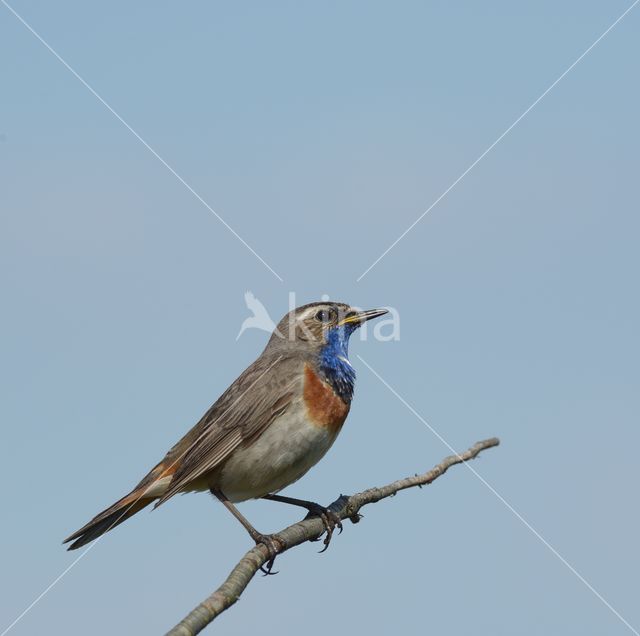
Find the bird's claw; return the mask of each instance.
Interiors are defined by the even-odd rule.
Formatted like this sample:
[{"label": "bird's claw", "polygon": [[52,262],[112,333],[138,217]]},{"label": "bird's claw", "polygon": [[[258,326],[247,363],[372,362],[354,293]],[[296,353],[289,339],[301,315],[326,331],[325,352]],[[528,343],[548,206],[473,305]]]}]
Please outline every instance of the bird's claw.
[{"label": "bird's claw", "polygon": [[276,534],[270,535],[257,534],[254,538],[257,546],[261,544],[265,546],[268,552],[269,557],[268,561],[259,568],[265,576],[270,575],[274,575],[278,573],[278,571],[272,571],[272,570],[277,554],[285,547],[282,541]]},{"label": "bird's claw", "polygon": [[[319,516],[321,519],[325,528],[325,536],[323,542],[324,546],[322,550],[319,551],[320,554],[328,549],[335,528],[338,528],[340,534],[344,530],[340,516],[332,510],[318,505],[317,508],[310,509],[307,518],[315,516]],[[320,536],[311,540],[316,541],[320,539]]]}]

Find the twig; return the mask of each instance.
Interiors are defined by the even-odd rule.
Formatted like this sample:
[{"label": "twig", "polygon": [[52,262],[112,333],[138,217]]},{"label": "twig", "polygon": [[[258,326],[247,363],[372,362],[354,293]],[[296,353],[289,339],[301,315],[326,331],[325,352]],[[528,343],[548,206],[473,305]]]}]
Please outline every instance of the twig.
[{"label": "twig", "polygon": [[[270,558],[265,546],[261,544],[248,551],[233,569],[222,585],[188,614],[181,622],[168,632],[166,636],[194,636],[200,632],[218,616],[236,602],[253,577]],[[372,488],[351,496],[342,495],[328,507],[343,519],[349,519],[356,523],[360,520],[359,510],[364,506],[394,495],[401,490],[429,484],[442,475],[452,466],[474,459],[481,451],[500,445],[497,437],[478,442],[462,454],[447,457],[428,472],[398,480],[379,488]],[[281,553],[310,540],[316,539],[324,532],[324,525],[320,517],[311,517],[294,524],[277,533],[283,545]]]}]

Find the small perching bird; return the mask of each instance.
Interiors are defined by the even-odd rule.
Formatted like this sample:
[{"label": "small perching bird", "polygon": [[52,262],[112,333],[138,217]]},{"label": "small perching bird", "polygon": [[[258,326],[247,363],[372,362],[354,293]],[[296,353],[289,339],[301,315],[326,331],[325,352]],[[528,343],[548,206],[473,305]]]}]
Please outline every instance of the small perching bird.
[{"label": "small perching bird", "polygon": [[359,311],[346,304],[334,302],[319,302],[302,306],[286,314],[277,326],[263,352],[231,385],[196,424],[139,483],[130,493],[99,514],[64,541],[71,542],[69,549],[77,549],[103,534],[155,501],[157,507],[179,492],[208,491],[214,494],[244,526],[255,542],[266,544],[271,558],[266,571],[271,569],[278,550],[277,536],[260,534],[232,504],[250,499],[262,498],[300,506],[322,517],[326,530],[325,549],[335,527],[341,527],[339,518],[332,512],[313,502],[285,497],[275,494],[300,478],[325,455],[335,440],[348,414],[354,390],[355,372],[348,359],[349,336],[364,322],[387,313],[385,309]]}]

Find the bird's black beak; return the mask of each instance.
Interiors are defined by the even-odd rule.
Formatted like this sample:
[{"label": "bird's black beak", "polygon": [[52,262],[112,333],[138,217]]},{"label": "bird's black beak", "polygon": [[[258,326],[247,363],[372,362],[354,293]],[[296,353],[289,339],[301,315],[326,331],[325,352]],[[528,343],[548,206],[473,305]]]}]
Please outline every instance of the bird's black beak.
[{"label": "bird's black beak", "polygon": [[350,312],[348,315],[337,324],[341,325],[350,324],[359,325],[367,321],[385,314],[388,313],[388,309],[372,309],[370,310]]}]

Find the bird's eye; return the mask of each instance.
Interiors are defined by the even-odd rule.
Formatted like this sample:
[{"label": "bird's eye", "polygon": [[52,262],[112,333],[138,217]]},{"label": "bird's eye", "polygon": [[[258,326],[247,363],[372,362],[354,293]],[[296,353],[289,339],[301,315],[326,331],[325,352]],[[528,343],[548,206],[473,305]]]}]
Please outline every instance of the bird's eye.
[{"label": "bird's eye", "polygon": [[320,322],[325,323],[331,322],[335,317],[335,311],[323,309],[318,311],[315,315],[315,319]]}]

